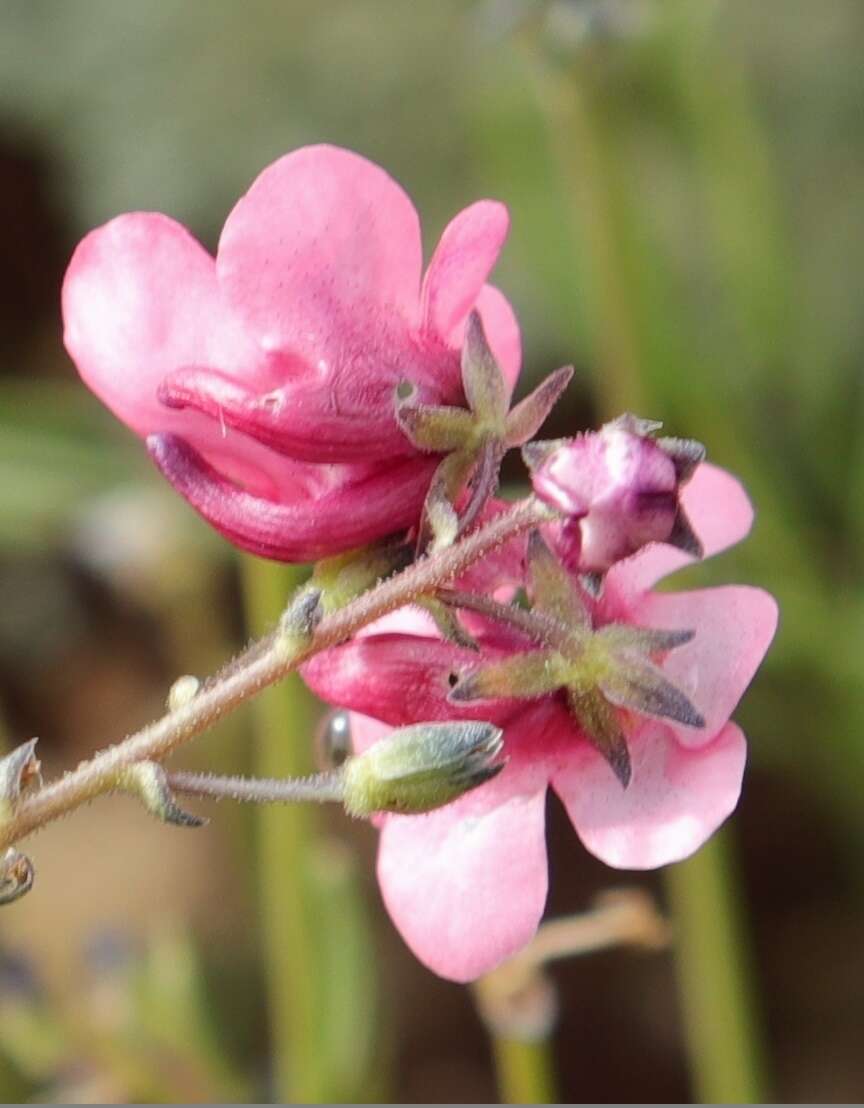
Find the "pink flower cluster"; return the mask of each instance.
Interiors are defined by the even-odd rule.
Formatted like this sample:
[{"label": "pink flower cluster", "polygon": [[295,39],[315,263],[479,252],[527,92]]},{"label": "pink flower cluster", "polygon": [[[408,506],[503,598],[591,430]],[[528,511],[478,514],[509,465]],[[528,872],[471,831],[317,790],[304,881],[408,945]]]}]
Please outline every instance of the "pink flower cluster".
[{"label": "pink flower cluster", "polygon": [[[478,977],[522,947],[534,934],[543,913],[547,891],[545,836],[546,791],[550,786],[562,801],[584,847],[610,866],[627,869],[655,868],[685,858],[700,846],[737,806],[746,756],[745,736],[729,719],[771,642],[777,624],[777,605],[765,591],[747,586],[727,586],[687,592],[654,592],[656,582],[694,559],[682,551],[659,543],[612,567],[591,615],[595,626],[617,624],[660,629],[696,628],[692,641],[670,652],[662,667],[706,717],[699,730],[666,719],[634,718],[628,737],[633,777],[625,790],[602,755],[580,733],[558,693],[527,702],[509,699],[462,704],[449,699],[453,678],[478,666],[477,653],[441,640],[430,621],[412,610],[396,613],[351,642],[313,659],[304,669],[305,681],[324,699],[351,709],[354,748],[360,751],[396,726],[423,720],[486,718],[503,728],[507,766],[498,777],[445,808],[423,816],[382,815],[377,874],[390,916],[419,959],[441,976],[464,982]],[[741,540],[751,528],[752,510],[741,485],[721,469],[702,464],[683,494],[683,503],[709,556]],[[471,625],[487,657],[504,655],[515,646],[498,628]]]},{"label": "pink flower cluster", "polygon": [[[347,151],[321,146],[295,151],[265,170],[229,215],[214,259],[178,223],[152,212],[123,215],[85,237],[71,261],[63,290],[66,345],[85,381],[122,421],[144,438],[160,471],[206,520],[239,547],[279,560],[311,561],[409,530],[415,539],[438,510],[437,542],[457,542],[466,482],[474,481],[473,512],[481,522],[503,509],[488,501],[504,450],[524,440],[545,400],[508,422],[505,409],[521,368],[520,331],[506,299],[487,281],[508,229],[507,209],[491,200],[476,202],[449,223],[424,273],[417,214],[403,190],[378,167]],[[304,677],[322,699],[350,711],[353,748],[359,754],[396,727],[433,721],[484,719],[502,728],[506,765],[490,780],[429,815],[380,815],[379,881],[390,915],[418,957],[440,975],[465,982],[489,970],[529,941],[543,913],[548,888],[544,832],[547,789],[557,793],[586,849],[613,867],[644,869],[676,861],[696,850],[736,806],[745,762],[745,737],[729,718],[770,644],[778,617],[773,599],[758,589],[736,586],[676,593],[653,591],[656,582],[701,554],[715,554],[747,535],[753,515],[743,488],[728,474],[704,463],[698,443],[653,437],[656,426],[627,416],[590,435],[523,448],[536,495],[560,513],[543,531],[554,552],[561,611],[543,612],[531,576],[531,545],[523,536],[473,566],[456,585],[462,591],[502,597],[524,587],[550,628],[546,654],[505,621],[463,610],[461,628],[477,648],[420,609],[403,609],[304,665]],[[401,385],[410,386],[410,412],[398,405]]]}]

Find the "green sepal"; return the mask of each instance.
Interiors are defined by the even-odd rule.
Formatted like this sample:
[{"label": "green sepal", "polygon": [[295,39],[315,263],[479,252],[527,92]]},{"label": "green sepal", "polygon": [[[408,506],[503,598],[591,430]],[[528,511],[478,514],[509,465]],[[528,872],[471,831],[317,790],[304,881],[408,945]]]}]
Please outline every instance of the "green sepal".
[{"label": "green sepal", "polygon": [[158,762],[144,761],[125,767],[118,775],[115,787],[140,799],[147,811],[161,821],[183,827],[201,827],[210,822],[205,818],[187,812],[178,806],[169,786],[164,768]]},{"label": "green sepal", "polygon": [[520,653],[492,663],[460,678],[450,691],[449,700],[458,703],[479,700],[521,698],[534,698],[546,695],[561,687],[567,681],[567,665],[555,650],[538,650]]},{"label": "green sepal", "polygon": [[530,532],[527,549],[527,557],[531,595],[535,607],[560,621],[569,631],[580,630],[590,631],[590,618],[589,613],[580,596],[576,584],[546,544],[538,530]]},{"label": "green sepal", "polygon": [[524,443],[521,448],[521,455],[526,466],[531,473],[535,472],[559,449],[567,443],[567,439],[557,439],[555,440],[536,440]]},{"label": "green sepal", "polygon": [[695,632],[689,629],[664,629],[646,628],[617,623],[613,623],[601,627],[594,634],[609,650],[634,650],[644,654],[664,653],[688,643],[694,638]]},{"label": "green sepal", "polygon": [[417,599],[415,603],[429,614],[435,623],[436,627],[444,639],[466,649],[478,651],[479,647],[476,641],[461,624],[455,610],[435,597],[425,596]]},{"label": "green sepal", "polygon": [[417,545],[419,551],[424,551],[430,546],[434,549],[441,549],[452,544],[458,536],[459,522],[454,503],[473,466],[473,458],[464,452],[458,451],[446,456],[436,469],[425,499]]},{"label": "green sepal", "polygon": [[512,408],[506,419],[504,441],[506,448],[527,444],[539,431],[554,406],[560,398],[572,378],[574,370],[573,366],[565,366],[558,369],[548,376],[526,397]]},{"label": "green sepal", "polygon": [[405,568],[412,561],[413,552],[409,544],[399,541],[385,541],[371,544],[337,555],[323,559],[316,563],[310,581],[303,589],[307,592],[314,587],[319,593],[321,610],[325,616],[342,607],[392,574]]},{"label": "green sepal", "polygon": [[656,440],[659,447],[672,459],[679,484],[684,484],[690,479],[698,466],[706,458],[706,449],[703,444],[695,440],[684,439],[672,437],[662,437]]},{"label": "green sepal", "polygon": [[705,720],[682,691],[666,679],[661,670],[647,659],[634,656],[626,658],[617,655],[597,684],[598,688],[612,704],[642,714],[671,720],[693,728],[705,727]]},{"label": "green sepal", "polygon": [[478,421],[492,429],[503,429],[508,409],[508,389],[503,373],[489,346],[479,313],[473,309],[468,318],[462,352],[461,365],[463,387],[468,405]]},{"label": "green sepal", "polygon": [[461,449],[470,444],[474,435],[475,419],[471,411],[458,407],[417,404],[409,399],[396,402],[396,419],[401,429],[417,449],[427,452],[448,452]]},{"label": "green sepal", "polygon": [[568,688],[567,697],[569,710],[588,740],[607,761],[624,789],[629,785],[632,773],[631,759],[625,735],[616,711],[596,688],[581,692]]}]

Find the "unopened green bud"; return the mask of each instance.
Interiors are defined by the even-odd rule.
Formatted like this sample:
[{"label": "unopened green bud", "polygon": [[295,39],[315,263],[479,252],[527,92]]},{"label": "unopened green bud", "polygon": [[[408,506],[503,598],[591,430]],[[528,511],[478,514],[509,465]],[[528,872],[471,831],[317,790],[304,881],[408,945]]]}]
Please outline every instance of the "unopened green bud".
[{"label": "unopened green bud", "polygon": [[424,813],[447,804],[492,778],[503,768],[504,762],[495,760],[502,748],[502,731],[490,723],[467,721],[424,723],[397,730],[345,764],[343,770],[344,804],[349,814],[362,817],[383,811],[405,814]]},{"label": "unopened green bud", "polygon": [[167,704],[170,711],[174,712],[189,705],[197,694],[200,688],[200,683],[197,677],[188,674],[180,677],[173,683],[169,691]]},{"label": "unopened green bud", "polygon": [[164,768],[156,762],[145,761],[136,763],[121,770],[117,778],[116,787],[139,798],[148,812],[163,822],[185,827],[202,827],[208,822],[205,818],[186,812],[178,806],[170,789]]},{"label": "unopened green bud", "polygon": [[275,635],[274,646],[285,658],[289,658],[306,648],[311,642],[316,628],[323,615],[321,599],[321,590],[310,582],[302,587],[293,595],[281,617]]},{"label": "unopened green bud", "polygon": [[17,805],[22,791],[30,781],[39,780],[40,764],[34,753],[38,740],[34,738],[16,748],[0,760],[0,819],[8,818],[14,811]]},{"label": "unopened green bud", "polygon": [[315,566],[309,588],[316,588],[320,594],[320,607],[323,614],[328,614],[345,605],[395,572],[404,568],[411,562],[412,548],[404,542],[391,541],[372,544],[321,560]]},{"label": "unopened green bud", "polygon": [[0,905],[11,903],[26,894],[32,887],[35,873],[32,863],[29,858],[13,848],[9,848],[0,862]]}]

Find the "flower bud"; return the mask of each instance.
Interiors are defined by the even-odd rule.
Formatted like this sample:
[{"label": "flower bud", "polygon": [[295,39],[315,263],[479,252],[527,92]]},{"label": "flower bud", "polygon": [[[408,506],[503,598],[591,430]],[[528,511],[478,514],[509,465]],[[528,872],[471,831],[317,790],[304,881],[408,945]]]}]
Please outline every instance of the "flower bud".
[{"label": "flower bud", "polygon": [[704,456],[704,447],[689,440],[652,438],[659,425],[627,414],[596,431],[550,444],[534,443],[523,451],[537,496],[566,515],[556,534],[557,552],[570,570],[590,574],[602,573],[650,542],[668,542],[698,556],[702,548],[680,506],[680,490]]},{"label": "flower bud", "polygon": [[35,871],[30,859],[15,849],[10,847],[0,861],[0,905],[5,905],[14,901],[25,895],[32,887],[34,881]]},{"label": "flower bud", "polygon": [[0,820],[8,819],[14,812],[22,792],[31,781],[35,780],[41,781],[40,772],[40,763],[35,754],[35,750],[38,740],[34,738],[17,747],[0,760]]},{"label": "flower bud", "polygon": [[200,688],[200,680],[193,675],[187,674],[175,680],[170,689],[167,700],[168,709],[172,712],[178,711],[188,706],[199,692]]},{"label": "flower bud", "polygon": [[405,814],[423,813],[447,804],[492,778],[503,768],[504,762],[494,760],[502,749],[502,731],[492,724],[483,722],[457,721],[442,723],[425,723],[398,729],[372,746],[364,753],[346,762],[343,769],[344,803],[348,813],[360,817],[383,811]]}]

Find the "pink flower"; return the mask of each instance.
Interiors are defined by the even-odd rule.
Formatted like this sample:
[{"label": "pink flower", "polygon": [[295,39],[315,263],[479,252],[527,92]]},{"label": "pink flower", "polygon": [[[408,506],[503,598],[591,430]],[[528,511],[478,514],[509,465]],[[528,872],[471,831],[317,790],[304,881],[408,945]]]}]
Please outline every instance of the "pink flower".
[{"label": "pink flower", "polygon": [[522,452],[532,471],[532,481],[536,495],[569,517],[565,523],[551,530],[553,546],[570,569],[587,573],[604,573],[609,567],[651,542],[668,542],[698,554],[698,544],[679,502],[680,488],[692,475],[705,453],[700,444],[686,440],[651,438],[660,425],[627,415],[605,425],[599,432],[589,432],[557,443],[532,443]]},{"label": "pink flower", "polygon": [[395,422],[395,389],[404,379],[414,385],[418,402],[434,405],[463,404],[459,353],[467,316],[476,307],[511,391],[520,370],[519,328],[505,298],[486,281],[507,233],[508,217],[503,205],[484,199],[461,212],[447,227],[423,277],[419,219],[406,193],[382,170],[354,153],[318,145],[295,151],[266,168],[228,216],[214,260],[179,223],[156,213],[132,213],[118,217],[85,237],[72,258],[62,290],[66,345],[86,383],[121,420],[148,441],[154,460],[171,482],[210,523],[239,546],[279,560],[310,560],[356,546],[416,522],[438,457],[420,454]]},{"label": "pink flower", "polygon": [[[503,727],[508,766],[493,780],[442,809],[423,816],[382,816],[377,870],[384,900],[397,927],[421,961],[442,976],[466,982],[488,971],[530,941],[542,916],[546,899],[545,798],[549,785],[559,795],[583,844],[600,859],[617,868],[648,869],[680,860],[695,851],[734,809],[739,795],[746,754],[745,736],[729,718],[773,638],[778,614],[772,597],[760,590],[740,585],[670,594],[650,591],[658,580],[693,559],[669,545],[652,545],[611,568],[592,615],[595,627],[617,622],[658,629],[695,629],[694,639],[668,653],[662,668],[704,716],[704,728],[631,716],[628,736],[633,776],[625,790],[608,763],[576,728],[559,693],[539,699],[453,703],[447,698],[455,677],[479,664],[477,654],[436,638],[430,625],[414,614],[396,613],[366,635],[309,662],[303,672],[309,685],[328,701],[351,709],[354,749],[364,749],[393,727],[425,720],[483,718]],[[702,464],[684,492],[682,500],[708,554],[717,553],[746,536],[753,512],[741,486],[722,470]],[[484,660],[507,655],[506,631],[484,646]]]}]

